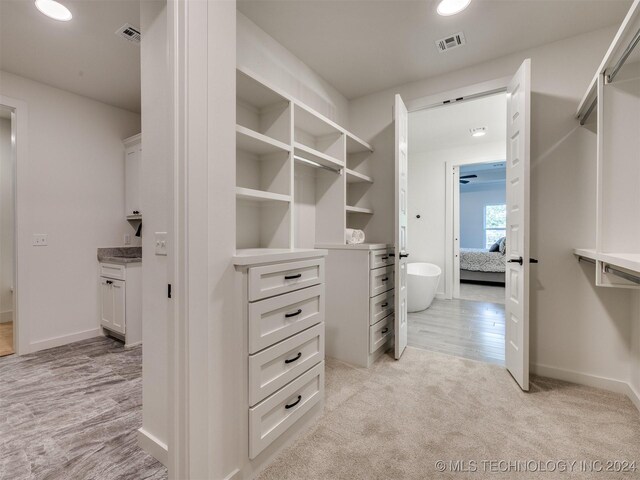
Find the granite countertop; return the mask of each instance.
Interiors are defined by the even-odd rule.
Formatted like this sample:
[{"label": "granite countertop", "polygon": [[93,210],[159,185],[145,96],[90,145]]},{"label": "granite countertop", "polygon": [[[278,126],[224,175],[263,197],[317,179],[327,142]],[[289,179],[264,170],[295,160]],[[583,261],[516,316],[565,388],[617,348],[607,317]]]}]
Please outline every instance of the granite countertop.
[{"label": "granite countertop", "polygon": [[100,263],[108,263],[125,265],[132,263],[142,263],[142,247],[109,247],[107,248],[97,248],[97,258]]}]

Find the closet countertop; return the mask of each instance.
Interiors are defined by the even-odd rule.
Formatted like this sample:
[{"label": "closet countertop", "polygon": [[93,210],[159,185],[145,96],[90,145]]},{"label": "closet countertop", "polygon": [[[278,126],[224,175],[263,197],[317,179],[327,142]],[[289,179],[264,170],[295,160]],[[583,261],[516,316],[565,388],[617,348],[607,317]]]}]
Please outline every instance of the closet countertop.
[{"label": "closet countertop", "polygon": [[317,244],[316,247],[317,248],[332,250],[338,249],[347,250],[376,250],[383,249],[394,248],[394,246],[390,244],[378,243],[364,243],[362,244]]},{"label": "closet countertop", "polygon": [[325,256],[328,254],[327,250],[321,249],[281,249],[259,248],[251,249],[238,249],[233,257],[233,263],[238,266],[242,266],[301,259]]}]

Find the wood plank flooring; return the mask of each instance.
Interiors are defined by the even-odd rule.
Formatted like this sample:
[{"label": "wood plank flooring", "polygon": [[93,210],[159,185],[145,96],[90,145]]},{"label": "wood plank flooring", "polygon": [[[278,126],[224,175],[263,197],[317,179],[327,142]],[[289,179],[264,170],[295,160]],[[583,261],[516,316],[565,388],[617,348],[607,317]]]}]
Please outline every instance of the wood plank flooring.
[{"label": "wood plank flooring", "polygon": [[0,357],[10,355],[14,353],[13,338],[13,322],[6,322],[4,323],[0,323]]},{"label": "wood plank flooring", "polygon": [[485,285],[469,283],[460,283],[460,299],[503,304],[505,303],[505,287],[501,286]]},{"label": "wood plank flooring", "polygon": [[481,361],[504,366],[505,320],[504,305],[500,304],[457,299],[451,300],[441,300],[435,299],[430,308],[422,312],[408,314],[408,344],[413,347]]},{"label": "wood plank flooring", "polygon": [[0,358],[0,479],[15,480],[40,479],[52,480],[87,479],[104,480],[129,479],[167,480],[167,469],[137,446],[137,429],[142,425],[142,347],[124,349],[121,343],[104,336],[28,355]]}]

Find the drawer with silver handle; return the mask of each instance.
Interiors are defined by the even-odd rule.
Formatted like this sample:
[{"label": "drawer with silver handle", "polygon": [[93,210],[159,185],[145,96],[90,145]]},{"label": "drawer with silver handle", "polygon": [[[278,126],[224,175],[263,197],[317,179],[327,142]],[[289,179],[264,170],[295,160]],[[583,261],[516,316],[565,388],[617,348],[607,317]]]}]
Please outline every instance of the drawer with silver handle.
[{"label": "drawer with silver handle", "polygon": [[283,340],[299,332],[324,321],[324,298],[322,294],[323,286],[319,285],[290,293],[248,304],[248,318],[249,352],[252,354]]},{"label": "drawer with silver handle", "polygon": [[252,460],[288,429],[324,397],[324,362],[321,362],[257,405],[249,409],[249,456]]},{"label": "drawer with silver handle", "polygon": [[320,284],[324,282],[324,258],[316,258],[314,259],[294,262],[280,263],[271,265],[252,267],[248,270],[248,298],[251,302],[300,289],[314,285]]},{"label": "drawer with silver handle", "polygon": [[307,370],[324,359],[324,323],[310,328],[256,354],[249,356],[249,404],[254,405],[288,383]]},{"label": "drawer with silver handle", "polygon": [[389,266],[371,270],[370,271],[370,297],[373,297],[394,288],[394,266]]}]

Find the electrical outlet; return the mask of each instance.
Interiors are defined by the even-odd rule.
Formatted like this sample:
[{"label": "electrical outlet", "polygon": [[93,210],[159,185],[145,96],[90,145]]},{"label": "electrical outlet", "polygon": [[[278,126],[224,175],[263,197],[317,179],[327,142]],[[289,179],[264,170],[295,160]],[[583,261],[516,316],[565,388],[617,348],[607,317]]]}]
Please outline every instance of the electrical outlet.
[{"label": "electrical outlet", "polygon": [[155,232],[155,255],[162,256],[167,256],[167,232]]},{"label": "electrical outlet", "polygon": [[47,246],[48,244],[48,235],[46,234],[34,234],[33,237],[33,246]]},{"label": "electrical outlet", "polygon": [[126,246],[131,244],[131,235],[127,233],[128,234],[124,234],[124,245]]}]

